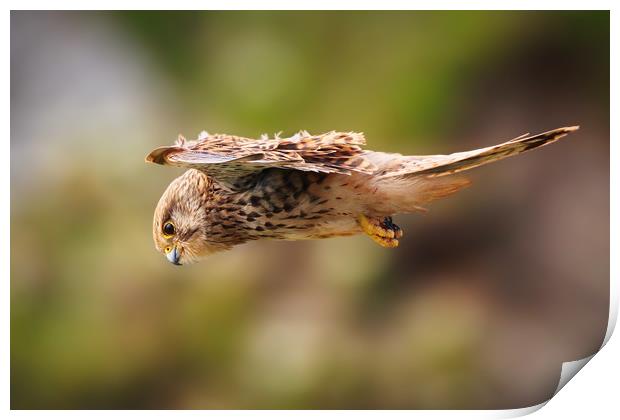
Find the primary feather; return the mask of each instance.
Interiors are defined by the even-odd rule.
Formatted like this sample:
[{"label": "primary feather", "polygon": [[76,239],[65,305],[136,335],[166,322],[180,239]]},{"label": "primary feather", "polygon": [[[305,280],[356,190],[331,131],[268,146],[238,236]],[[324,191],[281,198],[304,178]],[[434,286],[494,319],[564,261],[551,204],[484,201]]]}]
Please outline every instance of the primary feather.
[{"label": "primary feather", "polygon": [[553,143],[563,137],[579,128],[578,126],[573,126],[556,129],[532,136],[526,134],[501,144],[493,146],[475,150],[444,155],[412,156],[406,159],[407,164],[400,171],[395,171],[389,175],[398,175],[409,174],[414,175],[443,176],[453,174],[512,156]]}]

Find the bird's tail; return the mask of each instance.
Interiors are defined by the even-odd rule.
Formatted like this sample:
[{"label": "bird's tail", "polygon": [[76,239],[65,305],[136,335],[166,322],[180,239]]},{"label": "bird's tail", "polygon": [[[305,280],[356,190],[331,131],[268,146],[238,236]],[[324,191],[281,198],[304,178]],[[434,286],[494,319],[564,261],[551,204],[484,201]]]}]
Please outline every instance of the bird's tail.
[{"label": "bird's tail", "polygon": [[400,156],[384,162],[385,172],[377,181],[378,190],[384,192],[390,198],[377,206],[377,210],[395,213],[408,213],[423,210],[425,204],[450,195],[469,185],[470,181],[466,178],[454,174],[531,150],[554,142],[579,128],[578,126],[560,128],[532,136],[526,134],[504,143],[490,147],[447,155],[409,156]]}]

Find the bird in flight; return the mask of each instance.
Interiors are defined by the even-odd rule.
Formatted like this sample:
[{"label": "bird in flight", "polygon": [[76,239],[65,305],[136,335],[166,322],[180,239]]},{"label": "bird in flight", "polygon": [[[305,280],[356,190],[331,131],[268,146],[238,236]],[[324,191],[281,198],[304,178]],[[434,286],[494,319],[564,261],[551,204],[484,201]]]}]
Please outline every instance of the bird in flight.
[{"label": "bird in flight", "polygon": [[189,169],[170,184],[157,204],[153,222],[153,235],[156,248],[172,263],[178,265],[192,263],[216,252],[226,250],[249,241],[268,238],[282,240],[320,239],[364,233],[381,246],[390,248],[397,247],[404,231],[392,221],[392,215],[425,211],[426,204],[454,193],[471,183],[460,172],[549,144],[578,129],[574,126],[560,128],[533,136],[525,135],[495,146],[446,155],[407,156],[364,149],[365,139],[362,133],[334,131],[316,136],[302,131],[289,138],[263,136],[258,139],[202,132],[196,140],[188,141],[180,135],[175,145],[156,148],[146,158],[146,162],[181,167]]}]

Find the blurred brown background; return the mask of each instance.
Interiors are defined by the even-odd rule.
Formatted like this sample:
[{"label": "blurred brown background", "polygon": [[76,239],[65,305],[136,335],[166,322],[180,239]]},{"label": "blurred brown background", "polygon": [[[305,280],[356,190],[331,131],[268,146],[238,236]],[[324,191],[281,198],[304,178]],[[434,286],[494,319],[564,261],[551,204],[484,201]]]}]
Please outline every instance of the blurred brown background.
[{"label": "blurred brown background", "polygon": [[[563,362],[584,357],[599,349],[606,329],[609,295],[609,12],[11,12],[11,408],[515,408],[536,404],[553,395]],[[473,187],[433,206],[428,214],[397,217],[406,234],[398,250],[381,249],[365,237],[302,242],[255,242],[192,266],[174,267],[154,250],[151,235],[152,211],[162,191],[179,171],[144,164],[144,156],[155,146],[169,144],[179,132],[193,138],[201,129],[253,137],[265,132],[352,130],[366,133],[370,148],[411,154],[446,153],[491,145],[520,135],[577,123],[583,128],[554,146],[472,171]]]}]

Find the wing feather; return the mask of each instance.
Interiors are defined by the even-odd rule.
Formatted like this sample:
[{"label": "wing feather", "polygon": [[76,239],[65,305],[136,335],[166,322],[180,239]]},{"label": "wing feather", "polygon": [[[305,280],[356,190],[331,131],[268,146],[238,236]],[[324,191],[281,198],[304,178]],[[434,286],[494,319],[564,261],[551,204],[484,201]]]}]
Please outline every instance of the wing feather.
[{"label": "wing feather", "polygon": [[366,152],[362,147],[366,143],[362,133],[351,133],[331,132],[314,136],[304,130],[289,138],[269,138],[263,135],[259,140],[222,134],[210,135],[203,131],[196,140],[188,141],[180,135],[175,145],[156,148],[146,157],[146,161],[159,164],[199,169],[221,182],[233,183],[235,179],[270,168],[278,168],[294,170],[345,174],[349,175],[353,172],[373,173],[377,168],[366,156]]},{"label": "wing feather", "polygon": [[405,157],[400,170],[391,172],[387,176],[418,176],[425,175],[431,177],[450,175],[525,152],[540,147],[550,144],[562,138],[580,127],[575,126],[556,129],[532,136],[526,134],[504,143],[489,147],[446,155],[410,156]]}]

